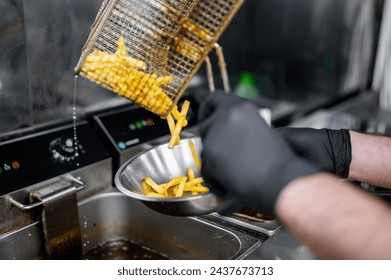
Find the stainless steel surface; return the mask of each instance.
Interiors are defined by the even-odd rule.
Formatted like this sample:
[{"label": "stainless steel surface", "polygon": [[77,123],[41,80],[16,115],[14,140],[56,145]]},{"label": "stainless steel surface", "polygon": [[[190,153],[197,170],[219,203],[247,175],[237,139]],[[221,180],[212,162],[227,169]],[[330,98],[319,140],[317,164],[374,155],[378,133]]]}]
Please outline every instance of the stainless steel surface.
[{"label": "stainless steel surface", "polygon": [[46,255],[51,259],[68,259],[81,254],[81,237],[78,217],[77,198],[77,188],[76,184],[63,181],[62,182],[37,190],[30,194],[31,199],[42,201],[42,223],[44,235]]},{"label": "stainless steel surface", "polygon": [[5,234],[0,234],[0,260],[32,260],[43,259],[46,257],[45,252],[45,245],[43,241],[43,234],[41,222],[36,222],[19,228],[13,231],[9,232]]},{"label": "stainless steel surface", "polygon": [[196,178],[201,175],[196,165],[190,149],[189,141],[192,140],[199,155],[202,148],[202,143],[199,137],[181,140],[180,144],[173,149],[169,149],[167,144],[162,144],[146,151],[134,157],[120,167],[115,176],[115,184],[119,190],[128,196],[141,201],[153,210],[166,214],[177,216],[186,216],[201,215],[213,212],[222,205],[215,195],[210,192],[198,195],[177,198],[173,197],[162,198],[146,196],[143,192],[141,181],[147,177],[150,177],[158,183],[162,183],[167,182],[175,177],[186,175],[186,169],[190,167],[194,170]]},{"label": "stainless steel surface", "polygon": [[[9,199],[12,205],[13,205],[24,211],[33,209],[43,205],[43,203],[42,201],[38,201],[28,204],[24,204],[17,201],[10,197]],[[82,180],[75,178],[72,176],[68,174],[67,179],[77,184],[76,191],[79,191],[85,188],[86,186],[86,185]]]},{"label": "stainless steel surface", "polygon": [[81,203],[79,210],[82,229],[83,251],[87,252],[94,249],[97,245],[101,245],[109,241],[122,240],[128,240],[140,245],[162,253],[173,259],[226,259],[239,258],[245,253],[250,251],[259,243],[258,239],[242,233],[225,229],[195,218],[181,217],[175,217],[161,214],[146,207],[140,202],[130,198],[118,192],[111,192],[92,197]]},{"label": "stainless steel surface", "polygon": [[[128,241],[160,253],[171,259],[240,259],[246,257],[259,247],[261,243],[260,239],[236,230],[212,224],[200,219],[184,217],[175,217],[161,214],[151,210],[140,202],[130,198],[117,191],[109,191],[91,197],[79,203],[79,217],[83,251],[84,255],[111,242]],[[0,236],[0,259],[47,259],[44,248],[42,226],[40,221]],[[113,252],[106,255],[105,259],[114,259],[125,256],[123,254],[118,255]],[[128,259],[132,259],[132,252],[125,246],[122,251]]]},{"label": "stainless steel surface", "polygon": [[41,211],[30,212],[32,216],[41,217],[42,221],[43,232],[46,256],[51,259],[70,259],[81,255],[81,237],[78,217],[77,200],[77,192],[82,190],[87,186],[83,181],[68,174],[64,176],[67,180],[56,181],[50,184],[33,190],[27,194],[31,203],[25,204],[18,202],[10,196],[10,203],[23,211],[31,210],[40,207]]},{"label": "stainless steel surface", "polygon": [[[14,205],[13,205],[11,201],[15,201],[24,205],[28,205],[29,199],[29,194],[35,190],[46,186],[58,183],[60,181],[68,179],[66,175],[59,178],[55,178],[45,181],[39,183],[9,194],[0,197],[0,236],[37,222],[41,218],[36,215],[32,215],[30,211],[23,211]],[[87,167],[76,170],[68,175],[76,178],[80,177],[89,187],[81,190],[77,193],[78,201],[103,191],[112,189],[111,160],[104,160]]]},{"label": "stainless steel surface", "polygon": [[130,159],[147,150],[152,148],[157,145],[160,145],[164,143],[168,143],[170,138],[167,134],[166,136],[160,137],[151,141],[144,143],[141,144],[126,150],[122,151],[119,157],[119,165],[121,166],[126,163]]},{"label": "stainless steel surface", "polygon": [[268,236],[272,236],[276,234],[277,231],[281,229],[282,223],[277,220],[276,219],[268,221],[258,222],[252,222],[246,221],[242,219],[233,217],[234,216],[228,216],[220,215],[216,213],[211,213],[210,216],[222,221],[229,223],[237,227],[245,228],[245,229],[257,232],[264,234]]},{"label": "stainless steel surface", "polygon": [[260,246],[250,254],[245,257],[246,260],[315,260],[319,258],[314,254],[310,248],[306,246],[294,235],[286,228],[281,228],[276,234],[269,238]]}]

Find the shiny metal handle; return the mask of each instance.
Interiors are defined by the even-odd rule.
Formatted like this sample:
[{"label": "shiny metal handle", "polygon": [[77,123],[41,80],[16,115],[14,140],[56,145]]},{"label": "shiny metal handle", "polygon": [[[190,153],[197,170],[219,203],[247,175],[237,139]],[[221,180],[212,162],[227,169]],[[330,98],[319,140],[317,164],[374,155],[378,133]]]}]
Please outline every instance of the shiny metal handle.
[{"label": "shiny metal handle", "polygon": [[[24,211],[30,210],[43,205],[43,203],[42,201],[38,201],[27,205],[19,202],[10,197],[9,200],[11,204]],[[76,192],[81,190],[85,188],[86,187],[86,183],[81,180],[80,178],[76,178],[70,175],[66,175],[68,176],[65,176],[66,181],[69,181],[77,184],[78,185],[76,188]]]},{"label": "shiny metal handle", "polygon": [[79,178],[81,177],[76,178],[71,175],[66,175],[65,178],[70,181],[75,183],[79,186],[77,188],[76,186],[76,191],[78,191],[82,190],[86,187],[86,183]]},{"label": "shiny metal handle", "polygon": [[11,198],[8,200],[12,203],[11,204],[24,211],[29,210],[30,210],[39,206],[42,206],[43,204],[43,202],[41,201],[27,205],[21,203],[16,201],[12,198]]}]

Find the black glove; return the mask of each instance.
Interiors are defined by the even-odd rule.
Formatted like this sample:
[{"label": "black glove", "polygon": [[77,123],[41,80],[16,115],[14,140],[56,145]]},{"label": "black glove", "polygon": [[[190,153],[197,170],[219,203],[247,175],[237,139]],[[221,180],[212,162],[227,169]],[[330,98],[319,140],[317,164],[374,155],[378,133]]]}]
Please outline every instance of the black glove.
[{"label": "black glove", "polygon": [[235,197],[239,201],[248,205],[274,214],[274,209],[277,198],[283,188],[292,181],[299,177],[316,173],[317,169],[295,155],[289,146],[276,131],[270,128],[259,114],[259,108],[250,102],[222,92],[218,91],[209,95],[207,99],[201,105],[199,114],[200,126],[200,133],[203,143],[203,150],[201,154],[202,166],[201,174],[212,191],[221,196],[224,194],[230,197]]},{"label": "black glove", "polygon": [[278,131],[288,143],[297,155],[318,166],[320,170],[333,173],[343,178],[347,178],[349,174],[349,169],[351,161],[351,146],[349,130],[345,129],[338,130],[324,129],[300,128],[279,128]]}]

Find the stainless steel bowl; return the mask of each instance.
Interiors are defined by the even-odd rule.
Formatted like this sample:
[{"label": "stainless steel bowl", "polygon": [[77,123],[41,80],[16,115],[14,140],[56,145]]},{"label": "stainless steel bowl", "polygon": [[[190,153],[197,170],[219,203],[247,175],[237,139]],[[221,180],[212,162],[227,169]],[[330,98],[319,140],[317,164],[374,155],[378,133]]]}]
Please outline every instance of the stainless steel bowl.
[{"label": "stainless steel bowl", "polygon": [[199,156],[202,149],[202,143],[200,138],[196,137],[187,139],[181,140],[179,145],[173,149],[169,149],[167,144],[156,146],[134,157],[121,166],[117,172],[115,178],[115,184],[121,192],[128,196],[141,201],[150,208],[161,213],[177,216],[194,216],[206,214],[216,211],[222,203],[219,200],[214,194],[210,192],[198,195],[177,198],[173,197],[168,198],[150,197],[142,194],[142,189],[141,181],[146,177],[150,177],[158,183],[165,183],[175,177],[185,175],[187,167],[193,168],[196,177],[200,176],[200,172],[196,166],[194,159],[191,152],[189,141],[192,140]]}]

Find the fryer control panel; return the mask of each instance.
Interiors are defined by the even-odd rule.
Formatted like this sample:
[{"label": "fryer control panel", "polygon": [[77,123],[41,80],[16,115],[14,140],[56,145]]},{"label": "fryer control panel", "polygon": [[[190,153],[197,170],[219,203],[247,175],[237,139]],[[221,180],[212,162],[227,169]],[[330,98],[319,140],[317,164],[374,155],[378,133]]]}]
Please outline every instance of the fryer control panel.
[{"label": "fryer control panel", "polygon": [[[133,106],[128,108],[124,108],[120,110],[103,114],[95,117],[95,120],[99,127],[110,141],[112,146],[119,152],[123,151],[136,145],[147,142],[170,133],[167,122],[166,120],[157,115],[152,113],[145,109],[138,106]],[[188,122],[188,127],[195,125],[197,121],[198,103],[189,96],[178,102],[178,107],[181,108],[183,100],[187,100],[190,101],[190,108],[187,116]]]},{"label": "fryer control panel", "polygon": [[75,131],[73,125],[58,128],[33,135],[28,136],[8,142],[0,143],[0,196],[42,181],[62,175],[102,160],[109,158],[108,153],[92,128],[86,123],[82,123],[76,127],[76,140],[75,137]]}]

